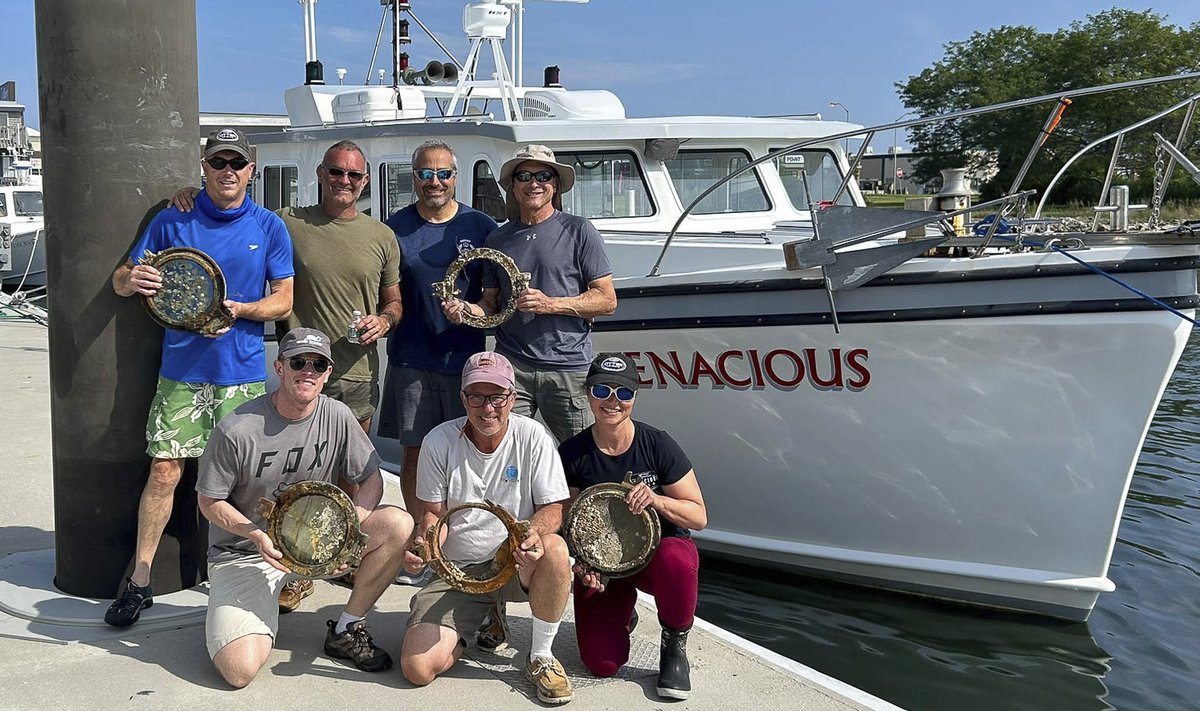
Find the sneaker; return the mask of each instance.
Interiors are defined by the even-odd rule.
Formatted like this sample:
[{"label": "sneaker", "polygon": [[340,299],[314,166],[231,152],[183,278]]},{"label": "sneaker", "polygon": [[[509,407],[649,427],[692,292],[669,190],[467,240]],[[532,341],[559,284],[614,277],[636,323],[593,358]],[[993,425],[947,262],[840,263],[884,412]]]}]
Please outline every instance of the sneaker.
[{"label": "sneaker", "polygon": [[529,662],[526,671],[526,676],[536,687],[538,699],[544,703],[553,704],[562,704],[573,700],[573,690],[564,670],[558,660],[539,657]]},{"label": "sneaker", "polygon": [[368,672],[382,671],[391,668],[393,663],[388,653],[375,645],[364,621],[360,620],[349,625],[344,633],[335,634],[336,620],[327,620],[328,630],[324,645],[324,653],[334,658],[350,660],[358,669]]},{"label": "sneaker", "polygon": [[403,571],[396,577],[394,584],[420,587],[425,585],[430,581],[432,573],[427,566],[418,573],[414,575]]},{"label": "sneaker", "polygon": [[314,591],[314,584],[312,580],[308,579],[297,579],[286,583],[280,593],[278,604],[280,613],[287,613],[296,610],[300,605],[302,600],[311,595]]},{"label": "sneaker", "polygon": [[493,606],[483,624],[476,632],[476,642],[481,649],[492,652],[502,651],[507,645],[508,632],[506,614],[498,604]]},{"label": "sneaker", "polygon": [[116,627],[127,627],[137,622],[143,609],[147,609],[153,605],[152,589],[149,585],[143,587],[135,584],[132,579],[128,579],[124,592],[108,607],[103,620],[109,625]]}]

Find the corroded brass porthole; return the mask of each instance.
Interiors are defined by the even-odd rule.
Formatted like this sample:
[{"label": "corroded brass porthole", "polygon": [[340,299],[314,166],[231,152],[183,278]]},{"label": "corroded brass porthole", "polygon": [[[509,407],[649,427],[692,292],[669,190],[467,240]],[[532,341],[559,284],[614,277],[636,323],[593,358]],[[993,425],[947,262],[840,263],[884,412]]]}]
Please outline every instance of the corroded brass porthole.
[{"label": "corroded brass porthole", "polygon": [[[502,507],[490,501],[465,503],[449,509],[426,532],[424,538],[425,544],[424,549],[415,551],[441,579],[456,590],[472,594],[483,594],[498,590],[510,580],[515,571],[514,551],[530,533],[530,522],[517,520]],[[442,549],[442,534],[451,516],[466,509],[480,509],[492,513],[503,523],[507,531],[507,535],[490,564],[486,577],[475,577],[469,576],[444,556]]]},{"label": "corroded brass porthole", "polygon": [[167,328],[211,334],[232,325],[235,320],[223,306],[226,295],[226,285],[222,272],[214,260],[202,251],[187,247],[176,247],[153,253],[147,250],[138,262],[158,269],[162,278],[162,286],[155,295],[143,297],[146,308],[153,320]]},{"label": "corroded brass porthole", "polygon": [[434,295],[444,301],[459,298],[459,291],[456,284],[459,274],[469,262],[480,259],[484,259],[495,262],[508,277],[511,285],[511,291],[509,300],[502,310],[490,316],[478,316],[464,312],[462,316],[462,323],[478,328],[492,328],[506,322],[516,311],[516,298],[529,287],[531,274],[520,272],[515,263],[507,254],[491,248],[481,247],[466,252],[453,261],[449,266],[444,281],[433,283]]},{"label": "corroded brass porthole", "polygon": [[634,484],[628,475],[624,483],[604,483],[591,486],[581,492],[569,509],[564,522],[564,536],[572,552],[580,563],[604,576],[616,578],[632,575],[643,569],[649,562],[661,539],[661,523],[656,511],[648,507],[640,514],[634,514],[625,499]]},{"label": "corroded brass porthole", "polygon": [[341,489],[330,483],[318,481],[302,481],[290,485],[279,494],[276,501],[261,498],[255,511],[267,521],[265,531],[282,554],[282,563],[296,574],[315,578],[332,576],[342,565],[354,565],[362,558],[369,537],[362,532],[354,504]]}]

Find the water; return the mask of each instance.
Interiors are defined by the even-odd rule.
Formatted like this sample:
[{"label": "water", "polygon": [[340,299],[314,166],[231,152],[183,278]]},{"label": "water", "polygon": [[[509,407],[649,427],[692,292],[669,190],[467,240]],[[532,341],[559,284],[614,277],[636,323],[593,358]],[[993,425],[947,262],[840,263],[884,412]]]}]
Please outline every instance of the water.
[{"label": "water", "polygon": [[1123,517],[1109,574],[1118,590],[1102,595],[1087,623],[1070,623],[973,609],[796,576],[746,574],[743,566],[706,558],[701,570],[700,616],[782,654],[906,708],[917,710],[1007,710],[1200,709],[1200,514],[1200,336],[1193,336],[1163,399],[1140,458]]}]

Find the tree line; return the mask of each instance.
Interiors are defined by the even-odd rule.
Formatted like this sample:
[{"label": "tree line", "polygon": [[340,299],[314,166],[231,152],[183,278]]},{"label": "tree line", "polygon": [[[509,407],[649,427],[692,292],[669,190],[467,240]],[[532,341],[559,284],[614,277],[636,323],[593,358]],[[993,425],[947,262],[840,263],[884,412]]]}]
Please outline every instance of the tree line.
[{"label": "tree line", "polygon": [[[923,116],[938,115],[1035,96],[1139,79],[1200,71],[1200,21],[1186,28],[1169,24],[1166,17],[1149,10],[1138,12],[1115,7],[1050,33],[1028,26],[1002,26],[944,46],[944,57],[896,87],[905,106]],[[925,156],[914,166],[919,181],[936,180],[942,167],[969,167],[993,175],[977,188],[985,199],[1003,194],[1011,184],[1055,105],[1048,103],[911,128],[910,136],[914,151]],[[1022,188],[1043,188],[1067,158],[1092,141],[1200,91],[1200,81],[1188,81],[1078,98],[1069,106],[1022,183]],[[1134,200],[1146,200],[1152,195],[1156,154],[1153,131],[1175,142],[1184,114],[1181,110],[1125,138],[1115,183],[1131,185]],[[1093,150],[1064,176],[1051,199],[1057,203],[1069,201],[1096,202],[1113,148],[1110,142]],[[1175,199],[1200,197],[1200,187],[1178,169],[1167,196]],[[1179,148],[1200,164],[1200,142],[1194,127]]]}]

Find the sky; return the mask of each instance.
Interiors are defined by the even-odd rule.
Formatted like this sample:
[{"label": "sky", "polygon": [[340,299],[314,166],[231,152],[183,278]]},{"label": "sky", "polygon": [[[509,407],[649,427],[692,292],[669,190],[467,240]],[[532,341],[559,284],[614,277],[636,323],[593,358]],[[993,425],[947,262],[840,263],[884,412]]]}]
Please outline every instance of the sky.
[{"label": "sky", "polygon": [[[906,112],[895,87],[943,57],[945,44],[1003,25],[1030,25],[1048,33],[1113,5],[1079,0],[1014,0],[994,2],[932,0],[916,3],[785,0],[593,0],[587,4],[528,0],[525,15],[525,84],[540,84],[543,66],[557,64],[568,89],[608,89],[620,96],[629,117],[704,114],[755,116],[819,112],[824,117],[872,126],[893,122]],[[296,0],[196,0],[200,111],[284,114],[283,90],[304,80],[303,13]],[[335,68],[347,68],[346,83],[363,83],[368,73],[378,81],[370,61],[383,10],[378,0],[319,0],[316,6],[317,48],[329,84],[336,82]],[[26,123],[38,128],[37,81],[34,0],[0,0],[0,27],[6,28],[0,81],[16,80],[18,100],[27,106]],[[463,4],[455,0],[410,0],[414,14],[462,61],[469,48],[461,24]],[[1184,27],[1200,22],[1200,1],[1166,0],[1150,5],[1122,5],[1136,11],[1149,9]],[[413,67],[447,59],[413,22],[409,52]],[[388,31],[373,68],[386,67],[391,55]],[[876,139],[875,148],[882,153],[893,139],[887,134]]]}]

